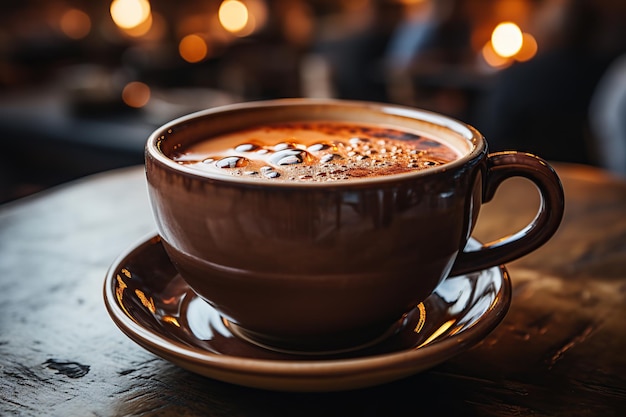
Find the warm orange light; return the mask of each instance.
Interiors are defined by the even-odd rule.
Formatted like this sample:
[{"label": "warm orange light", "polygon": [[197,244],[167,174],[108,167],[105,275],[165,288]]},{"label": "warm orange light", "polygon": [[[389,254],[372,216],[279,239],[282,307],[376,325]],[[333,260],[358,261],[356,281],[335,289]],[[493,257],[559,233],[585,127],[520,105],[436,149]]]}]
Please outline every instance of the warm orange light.
[{"label": "warm orange light", "polygon": [[513,57],[518,61],[524,62],[529,60],[533,58],[537,53],[538,49],[538,45],[536,40],[531,34],[527,33],[523,33],[523,43],[520,51]]},{"label": "warm orange light", "polygon": [[312,38],[315,28],[313,13],[310,7],[303,2],[295,2],[283,8],[284,17],[283,22],[283,28],[284,34],[291,44],[304,46],[308,45]]},{"label": "warm orange light", "polygon": [[167,315],[165,315],[160,319],[164,322],[169,323],[177,327],[181,327],[181,326],[176,317],[171,316]]},{"label": "warm orange light", "polygon": [[130,107],[139,108],[143,107],[147,104],[150,99],[151,94],[150,89],[145,83],[135,81],[129,83],[123,88],[122,93],[122,99],[124,103]]},{"label": "warm orange light", "polygon": [[263,0],[246,0],[245,4],[248,10],[249,19],[248,26],[253,22],[255,29],[261,28],[266,24],[268,17],[268,11],[266,2]]},{"label": "warm orange light", "polygon": [[397,0],[397,3],[404,5],[412,5],[422,3],[423,3],[427,0]]},{"label": "warm orange light", "polygon": [[442,324],[439,328],[434,331],[429,338],[420,345],[418,347],[424,346],[430,343],[446,332],[447,330],[451,328],[451,326],[455,324],[455,319],[451,319],[446,322]]},{"label": "warm orange light", "polygon": [[491,42],[492,46],[495,52],[502,57],[508,58],[513,56],[519,52],[523,43],[523,37],[521,29],[514,23],[510,22],[502,22],[492,31]]},{"label": "warm orange light", "polygon": [[81,39],[87,36],[91,29],[91,18],[84,12],[77,9],[69,9],[61,16],[60,27],[63,33],[71,39]]},{"label": "warm orange light", "polygon": [[149,18],[151,9],[150,4],[147,0],[113,0],[110,7],[111,16],[116,25],[123,29],[129,29],[140,25]]},{"label": "warm orange light", "polygon": [[155,313],[156,311],[156,307],[154,301],[152,297],[147,297],[144,292],[136,288],[135,293],[137,297],[141,302],[151,313]]},{"label": "warm orange light", "polygon": [[147,34],[150,30],[153,22],[152,13],[148,14],[148,18],[136,26],[129,28],[123,29],[126,34],[133,37],[141,37]]},{"label": "warm orange light", "polygon": [[496,68],[501,68],[506,66],[510,64],[511,60],[509,58],[505,58],[496,53],[492,45],[491,41],[486,42],[481,51],[482,52],[482,56],[486,63],[490,66]]},{"label": "warm orange light", "polygon": [[236,33],[244,29],[248,23],[249,16],[248,9],[245,4],[238,0],[225,0],[220,5],[218,13],[220,23],[228,32]]},{"label": "warm orange light", "polygon": [[208,46],[205,40],[200,36],[195,34],[191,34],[186,36],[180,41],[179,46],[179,53],[182,58],[186,61],[192,63],[200,62],[207,57],[208,51]]},{"label": "warm orange light", "polygon": [[134,28],[124,30],[125,33],[133,37],[140,37],[146,40],[155,41],[161,41],[166,35],[167,27],[167,23],[164,17],[160,14],[156,12],[151,12],[147,20]]}]

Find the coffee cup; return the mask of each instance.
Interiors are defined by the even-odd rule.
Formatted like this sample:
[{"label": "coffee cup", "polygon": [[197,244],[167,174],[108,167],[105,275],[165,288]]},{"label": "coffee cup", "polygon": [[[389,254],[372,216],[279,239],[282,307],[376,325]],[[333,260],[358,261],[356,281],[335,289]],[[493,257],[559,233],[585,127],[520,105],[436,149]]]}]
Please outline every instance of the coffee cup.
[{"label": "coffee cup", "polygon": [[[284,99],[236,104],[197,112],[168,123],[151,134],[146,146],[146,172],[149,195],[157,227],[168,256],[191,288],[219,312],[232,334],[269,349],[292,352],[322,353],[356,349],[376,342],[401,326],[403,316],[430,295],[447,276],[470,273],[509,262],[536,250],[556,232],[563,214],[564,198],[559,178],[547,162],[534,155],[514,151],[489,154],[486,141],[475,128],[446,116],[414,108],[379,103],[310,99]],[[524,176],[536,185],[540,199],[536,217],[523,229],[472,251],[466,250],[482,204],[489,202],[505,178]]]}]

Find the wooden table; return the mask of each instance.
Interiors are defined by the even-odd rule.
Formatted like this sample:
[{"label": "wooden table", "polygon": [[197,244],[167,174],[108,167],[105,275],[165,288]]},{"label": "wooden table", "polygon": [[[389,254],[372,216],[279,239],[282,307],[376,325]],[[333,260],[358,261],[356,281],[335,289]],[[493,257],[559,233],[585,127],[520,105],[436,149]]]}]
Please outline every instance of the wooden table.
[{"label": "wooden table", "polygon": [[[431,370],[400,381],[361,390],[327,393],[282,393],[235,386],[195,375],[149,353],[124,336],[108,317],[101,295],[105,272],[117,255],[154,229],[141,167],[108,172],[0,206],[0,415],[47,416],[108,416],[112,415],[185,416],[207,415],[216,416],[420,415],[426,409],[424,415],[539,416],[622,416],[626,411],[626,191],[626,182],[594,169],[570,165],[556,165],[566,191],[566,211],[562,226],[553,239],[537,251],[508,265],[513,283],[513,302],[505,319],[490,336],[474,348]],[[533,189],[522,180],[508,180],[482,212],[476,236],[484,241],[520,226],[535,212],[536,197]]]}]

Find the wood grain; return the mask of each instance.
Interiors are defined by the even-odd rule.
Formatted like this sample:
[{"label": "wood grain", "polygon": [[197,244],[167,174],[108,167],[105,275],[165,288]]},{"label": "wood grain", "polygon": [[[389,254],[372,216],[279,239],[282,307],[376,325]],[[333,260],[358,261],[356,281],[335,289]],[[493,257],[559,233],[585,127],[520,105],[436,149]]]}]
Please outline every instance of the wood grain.
[{"label": "wood grain", "polygon": [[[119,253],[154,230],[141,167],[105,173],[0,206],[0,415],[30,416],[315,416],[320,415],[391,416],[395,415],[566,416],[619,416],[626,408],[626,182],[589,167],[557,165],[566,191],[566,211],[562,226],[553,239],[537,251],[508,265],[515,290],[511,308],[503,323],[478,346],[444,364],[413,377],[374,388],[344,392],[309,394],[270,392],[229,385],[189,373],[135,345],[116,328],[105,311],[101,293],[105,271]],[[521,181],[511,180],[502,185],[493,202],[484,206],[475,236],[486,241],[520,227],[535,211],[534,191]]]}]

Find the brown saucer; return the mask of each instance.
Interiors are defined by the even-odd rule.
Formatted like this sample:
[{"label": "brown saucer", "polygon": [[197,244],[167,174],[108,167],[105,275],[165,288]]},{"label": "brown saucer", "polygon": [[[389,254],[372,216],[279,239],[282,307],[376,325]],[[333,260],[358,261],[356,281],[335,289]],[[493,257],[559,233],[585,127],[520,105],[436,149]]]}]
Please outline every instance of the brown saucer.
[{"label": "brown saucer", "polygon": [[501,322],[509,308],[511,297],[511,282],[506,269],[502,266],[467,275],[446,278],[432,295],[405,316],[394,334],[379,342],[359,350],[322,356],[284,353],[266,349],[235,336],[214,309],[195,294],[177,272],[169,260],[157,235],[127,249],[110,267],[104,285],[104,300],[109,313],[116,325],[132,340],[157,355],[193,372],[225,382],[264,389],[291,391],[335,391],[367,387],[400,379],[430,368],[468,349],[480,341]]}]

